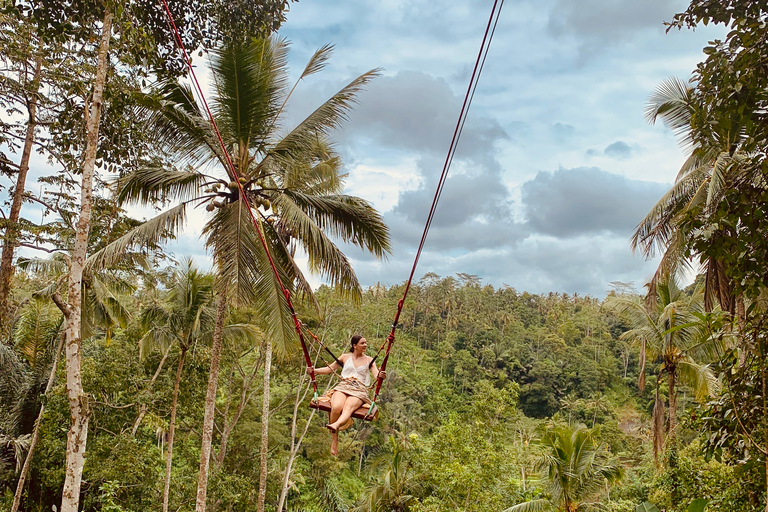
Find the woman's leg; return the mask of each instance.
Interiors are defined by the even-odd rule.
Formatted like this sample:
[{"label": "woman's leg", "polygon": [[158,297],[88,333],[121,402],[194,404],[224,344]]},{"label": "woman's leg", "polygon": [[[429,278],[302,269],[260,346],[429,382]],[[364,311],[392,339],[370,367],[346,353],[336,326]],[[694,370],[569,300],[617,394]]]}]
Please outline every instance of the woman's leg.
[{"label": "woman's leg", "polygon": [[329,426],[336,430],[342,425],[352,416],[353,412],[359,408],[363,403],[361,399],[349,396],[348,396],[345,401],[340,415]]},{"label": "woman's leg", "polygon": [[336,456],[338,453],[338,432],[333,432],[332,434],[332,438],[331,447],[330,451],[333,456]]},{"label": "woman's leg", "polygon": [[334,423],[338,419],[342,412],[347,396],[343,392],[335,391],[331,397],[331,410],[329,414],[329,424]]},{"label": "woman's leg", "polygon": [[[330,425],[338,419],[341,415],[348,397],[343,392],[335,391],[331,398],[331,410],[329,414]],[[338,431],[331,431],[332,437],[330,452],[334,456],[338,455]]]}]

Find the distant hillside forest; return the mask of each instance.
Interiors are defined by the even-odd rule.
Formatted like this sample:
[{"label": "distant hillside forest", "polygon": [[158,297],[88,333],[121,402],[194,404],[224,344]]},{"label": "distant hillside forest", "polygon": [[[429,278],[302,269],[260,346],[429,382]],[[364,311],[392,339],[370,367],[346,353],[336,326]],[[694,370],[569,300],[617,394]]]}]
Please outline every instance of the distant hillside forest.
[{"label": "distant hillside forest", "polygon": [[[269,414],[266,509],[329,511],[364,510],[452,510],[497,511],[531,500],[552,498],[547,466],[578,433],[587,434],[591,464],[618,469],[617,476],[575,495],[612,511],[632,511],[645,501],[670,509],[705,497],[710,510],[751,510],[759,506],[764,490],[761,465],[738,459],[750,451],[709,458],[723,440],[714,438],[707,416],[723,404],[696,399],[696,382],[677,384],[677,426],[673,444],[661,418],[665,442],[655,463],[653,451],[655,384],[663,407],[668,407],[669,383],[662,373],[664,354],[647,355],[644,392],[639,390],[639,345],[625,335],[637,328],[615,310],[622,301],[641,304],[639,295],[613,292],[606,300],[562,294],[535,295],[505,287],[483,286],[477,276],[442,277],[428,273],[411,289],[401,319],[379,403],[382,417],[376,422],[359,421],[341,435],[340,456],[330,457],[326,418],[307,407],[310,396],[303,358],[295,346],[279,352],[269,373],[269,408],[263,408],[264,343],[233,328],[222,350],[209,501],[212,510],[253,510],[257,507],[262,419]],[[127,320],[88,338],[84,344],[83,381],[91,398],[91,428],[83,481],[83,510],[154,510],[163,491],[166,447],[176,368],[182,368],[176,417],[170,508],[184,511],[196,492],[202,418],[211,345],[204,329],[187,349],[183,369],[179,343],[151,343],[144,322],[155,307],[169,308],[179,284],[212,279],[188,262],[181,269],[153,275],[153,283],[135,281],[135,288],[117,296]],[[48,284],[45,272],[29,273],[18,284],[25,299],[3,359],[3,424],[14,429],[4,436],[2,483],[8,508],[39,405],[47,406],[27,489],[26,510],[50,510],[60,498],[69,411],[63,382],[59,378],[41,403],[40,397],[60,338],[61,313],[50,301],[32,293]],[[319,309],[300,310],[300,315],[320,341],[338,357],[354,332],[368,336],[372,353],[386,340],[395,306],[404,291],[402,286],[367,288],[358,306],[326,286],[316,292]],[[224,325],[244,327],[256,314],[245,308],[230,308]],[[701,288],[693,285],[677,296],[678,316],[700,298]],[[313,341],[313,356],[333,360]],[[318,376],[321,391],[331,383],[330,377]],[[593,479],[597,470],[569,478]]]}]

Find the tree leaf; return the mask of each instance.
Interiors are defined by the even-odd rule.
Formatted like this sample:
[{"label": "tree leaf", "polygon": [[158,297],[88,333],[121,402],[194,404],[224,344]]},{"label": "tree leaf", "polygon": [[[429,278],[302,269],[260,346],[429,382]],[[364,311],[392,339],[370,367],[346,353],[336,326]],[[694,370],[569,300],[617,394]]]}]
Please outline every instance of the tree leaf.
[{"label": "tree leaf", "polygon": [[703,512],[708,504],[708,499],[698,498],[700,499],[696,499],[687,507],[686,512]]}]

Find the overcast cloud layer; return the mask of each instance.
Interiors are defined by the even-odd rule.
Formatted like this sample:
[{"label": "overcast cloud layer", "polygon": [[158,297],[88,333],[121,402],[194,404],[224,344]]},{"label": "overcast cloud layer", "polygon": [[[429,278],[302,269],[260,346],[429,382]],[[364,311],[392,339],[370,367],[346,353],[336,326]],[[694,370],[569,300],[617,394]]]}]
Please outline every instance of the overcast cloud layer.
[{"label": "overcast cloud layer", "polygon": [[[665,191],[685,158],[668,129],[645,124],[643,110],[647,97],[662,80],[673,75],[688,79],[709,39],[723,35],[715,28],[666,34],[663,22],[687,6],[683,0],[507,0],[416,277],[432,271],[444,277],[459,272],[476,274],[486,283],[539,293],[553,291],[603,296],[611,281],[634,281],[639,288],[656,266],[630,253],[628,239],[635,225]],[[359,104],[344,129],[333,135],[349,173],[346,192],[366,198],[384,213],[392,234],[394,253],[382,263],[354,248],[346,248],[363,285],[402,283],[408,276],[493,1],[437,2],[426,0],[303,0],[293,4],[281,34],[292,42],[291,69],[296,76],[314,51],[325,43],[333,43],[336,51],[327,69],[300,84],[288,109],[295,123],[356,76],[375,67],[383,71],[359,97]],[[195,226],[202,225],[196,218],[185,236],[169,248],[178,255],[191,254],[203,263],[206,257]]]},{"label": "overcast cloud layer", "polygon": [[[689,77],[708,39],[719,36],[717,29],[666,34],[663,22],[687,6],[679,0],[516,0],[507,0],[488,59],[416,276],[432,271],[444,277],[459,272],[477,274],[484,282],[534,292],[555,291],[603,296],[612,281],[634,281],[638,287],[651,275],[656,263],[631,254],[628,241],[634,227],[668,188],[685,156],[667,129],[645,124],[642,107],[655,86],[669,76]],[[294,3],[282,33],[294,43],[292,58],[297,70],[316,47],[330,41],[337,46],[330,68],[305,83],[292,106],[296,120],[357,74],[379,66],[384,72],[360,96],[360,104],[336,139],[348,167],[347,192],[365,197],[383,211],[393,234],[394,254],[383,264],[351,248],[351,252],[361,282],[395,284],[407,278],[431,202],[492,2],[475,1],[458,5],[418,0],[406,1],[361,2],[351,1]]]}]

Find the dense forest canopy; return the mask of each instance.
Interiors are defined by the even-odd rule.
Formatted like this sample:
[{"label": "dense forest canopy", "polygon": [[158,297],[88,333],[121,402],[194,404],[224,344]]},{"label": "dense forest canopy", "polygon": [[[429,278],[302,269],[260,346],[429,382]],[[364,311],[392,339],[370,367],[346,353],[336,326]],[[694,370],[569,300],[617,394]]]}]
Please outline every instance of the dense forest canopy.
[{"label": "dense forest canopy", "polygon": [[[0,11],[0,107],[0,171],[4,177],[0,285],[0,509],[14,511],[366,511],[431,512],[444,511],[768,511],[768,327],[765,323],[768,275],[767,91],[768,7],[754,0],[694,0],[668,27],[682,30],[713,22],[731,27],[725,39],[711,42],[691,81],[669,79],[648,94],[647,119],[667,124],[679,136],[687,159],[670,189],[639,222],[630,246],[647,257],[661,255],[660,266],[640,294],[631,284],[615,282],[605,298],[557,293],[534,294],[508,286],[485,285],[481,275],[424,273],[410,288],[396,330],[376,421],[358,421],[341,435],[338,456],[329,456],[325,414],[307,407],[313,390],[278,276],[294,297],[315,367],[323,367],[348,349],[351,335],[364,334],[373,356],[384,343],[406,284],[361,286],[339,241],[351,243],[378,259],[390,253],[390,235],[381,215],[363,198],[344,194],[345,167],[331,137],[378,70],[359,75],[288,131],[281,130],[287,102],[303,78],[321,71],[332,53],[329,45],[314,52],[296,84],[288,82],[288,43],[272,34],[285,20],[286,1],[173,3],[189,9],[180,26],[182,39],[200,51],[214,78],[211,104],[226,147],[236,157],[230,166],[205,111],[190,91],[184,66],[167,42],[168,29],[145,2],[3,1]],[[165,242],[181,234],[187,209],[201,206],[208,214],[202,237],[213,258],[213,268],[165,253]],[[54,165],[35,190],[26,182],[32,150],[44,154]],[[131,218],[124,209],[129,203],[155,207],[160,214],[146,222]],[[22,216],[25,201],[45,210],[42,223]],[[688,287],[677,281],[694,263],[703,270]],[[329,283],[313,291],[305,272],[321,275]],[[246,198],[255,205],[256,224],[244,223]],[[334,386],[336,377],[319,375],[320,393]],[[300,248],[309,258],[307,272],[294,260]],[[268,267],[268,253],[276,260],[276,274]]]}]

